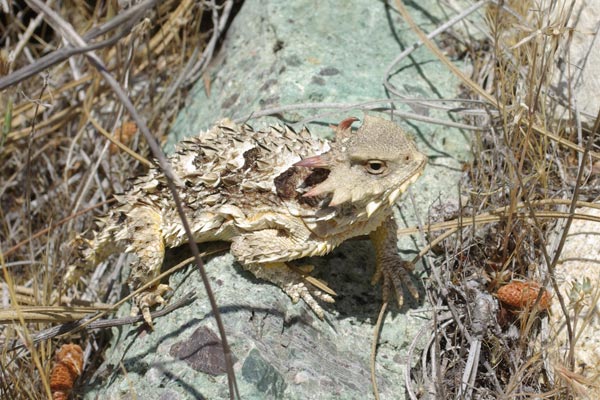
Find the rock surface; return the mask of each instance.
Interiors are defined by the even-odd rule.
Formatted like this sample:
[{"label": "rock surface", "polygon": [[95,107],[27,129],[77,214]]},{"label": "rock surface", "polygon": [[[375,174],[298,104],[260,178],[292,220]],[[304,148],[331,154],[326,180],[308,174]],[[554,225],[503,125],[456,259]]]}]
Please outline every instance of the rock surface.
[{"label": "rock surface", "polygon": [[[574,334],[577,338],[574,347],[575,372],[585,378],[578,380],[568,379],[566,356],[569,352],[569,344],[565,318],[559,302],[555,295],[551,309],[549,322],[550,334],[549,342],[551,346],[549,350],[551,365],[555,373],[555,379],[575,389],[579,398],[595,399],[600,398],[600,389],[597,384],[597,380],[600,375],[600,319],[596,308],[600,298],[600,222],[574,219],[558,263],[555,270],[557,283],[568,310],[571,323],[577,325]],[[589,215],[600,219],[600,209],[582,208],[574,210],[577,215]]]},{"label": "rock surface", "polygon": [[[348,7],[336,1],[246,0],[232,24],[218,58],[213,63],[209,97],[202,82],[198,83],[174,127],[171,144],[184,137],[194,135],[223,117],[248,118],[253,111],[307,102],[354,103],[386,98],[386,93],[381,83],[388,65],[398,53],[416,40],[396,13],[383,2],[356,0]],[[222,314],[234,356],[237,380],[242,399],[372,399],[369,360],[374,326],[381,303],[381,289],[370,285],[375,255],[369,242],[359,240],[346,243],[327,257],[306,261],[316,267],[314,275],[326,281],[339,294],[336,303],[327,307],[327,321],[319,321],[302,302],[294,305],[279,288],[254,279],[239,266],[228,253],[207,259],[206,268]],[[155,321],[155,330],[149,333],[138,326],[114,329],[112,345],[105,353],[106,360],[86,386],[85,398],[120,399],[209,399],[228,398],[228,388],[216,325],[198,273],[193,267],[172,275],[168,283],[174,290],[173,300],[192,290],[199,297],[195,302]],[[469,157],[468,137],[458,130],[410,121],[397,121],[416,136],[418,146],[431,157],[425,174],[413,187],[416,207],[407,199],[398,207],[399,221],[414,226],[416,211],[426,221],[428,208],[436,201],[454,199],[462,162]],[[428,320],[427,313],[413,312],[424,304],[407,299],[401,310],[393,305],[387,314],[379,342],[376,371],[381,399],[405,398],[404,375],[408,346]],[[441,98],[456,97],[459,90],[456,80],[426,50],[420,49],[394,70],[392,81],[410,97]],[[314,133],[328,135],[328,125],[351,115],[362,117],[363,113],[354,109],[322,115],[332,110],[320,109],[296,109],[279,114],[286,123],[295,123],[322,114],[310,128]],[[425,0],[410,12],[428,32],[448,17],[435,0]],[[399,243],[407,260],[414,258],[417,238],[403,237]],[[447,119],[444,114],[413,107],[412,111]],[[249,121],[255,128],[265,124],[267,119]]]},{"label": "rock surface", "polygon": [[[567,105],[572,96],[571,90],[573,90],[578,110],[581,114],[582,122],[591,126],[594,122],[600,109],[600,96],[590,94],[600,93],[600,0],[589,0],[584,2],[575,2],[568,24],[569,30],[564,32],[557,28],[559,32],[572,40],[564,40],[565,45],[561,49],[560,55],[557,59],[557,63],[553,81],[553,88],[560,99]],[[571,1],[559,1],[553,8],[555,17],[558,21],[560,14],[564,17],[571,6]],[[563,110],[556,116],[567,119],[571,117],[567,110]]]}]

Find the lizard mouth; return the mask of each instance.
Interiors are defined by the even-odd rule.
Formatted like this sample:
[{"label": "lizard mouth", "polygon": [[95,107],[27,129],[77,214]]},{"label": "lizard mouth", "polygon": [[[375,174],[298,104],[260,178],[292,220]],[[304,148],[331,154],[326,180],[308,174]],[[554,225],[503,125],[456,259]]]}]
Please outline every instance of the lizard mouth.
[{"label": "lizard mouth", "polygon": [[319,184],[325,181],[328,177],[330,173],[330,169],[320,168],[313,168],[308,176],[305,178],[303,183],[300,188],[302,193],[298,193],[297,201],[301,204],[305,204],[309,205],[313,207],[320,204],[324,205],[324,204],[328,203],[332,196],[331,193],[328,193],[323,195],[310,197],[304,195]]},{"label": "lizard mouth", "polygon": [[330,173],[330,170],[325,168],[313,168],[310,173],[304,180],[302,187],[308,189],[310,189],[319,184],[325,181],[328,177]]},{"label": "lizard mouth", "polygon": [[277,194],[282,200],[294,200],[302,205],[312,207],[318,206],[323,200],[331,196],[326,195],[310,197],[305,197],[304,194],[327,179],[331,170],[321,167],[303,168],[300,166],[293,166],[275,178],[274,182]]}]

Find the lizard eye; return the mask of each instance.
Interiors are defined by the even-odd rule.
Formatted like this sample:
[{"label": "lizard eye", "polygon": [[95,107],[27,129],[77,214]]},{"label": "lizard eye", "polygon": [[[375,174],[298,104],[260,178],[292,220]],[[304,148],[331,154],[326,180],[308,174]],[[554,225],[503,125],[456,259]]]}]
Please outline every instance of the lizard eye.
[{"label": "lizard eye", "polygon": [[370,174],[374,175],[378,175],[383,173],[387,170],[387,166],[385,162],[380,160],[370,160],[366,162],[365,167],[366,171]]}]

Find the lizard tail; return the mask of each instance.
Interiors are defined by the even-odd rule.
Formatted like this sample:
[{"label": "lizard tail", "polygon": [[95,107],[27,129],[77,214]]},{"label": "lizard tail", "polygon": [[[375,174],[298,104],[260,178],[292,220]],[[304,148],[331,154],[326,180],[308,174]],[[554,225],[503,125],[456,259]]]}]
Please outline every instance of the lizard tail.
[{"label": "lizard tail", "polygon": [[68,267],[63,281],[67,287],[73,286],[85,272],[93,268],[114,252],[116,246],[112,231],[99,233],[99,235],[94,232],[94,239],[87,239],[79,235],[74,238],[69,244],[72,254],[71,259],[72,261]]}]

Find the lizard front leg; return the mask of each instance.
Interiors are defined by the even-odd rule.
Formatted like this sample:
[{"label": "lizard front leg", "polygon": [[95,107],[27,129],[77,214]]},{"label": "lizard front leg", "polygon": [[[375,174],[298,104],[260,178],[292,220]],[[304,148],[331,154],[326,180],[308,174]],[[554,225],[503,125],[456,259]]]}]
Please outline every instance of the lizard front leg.
[{"label": "lizard front leg", "polygon": [[266,229],[238,236],[232,241],[231,252],[244,268],[260,279],[273,283],[282,289],[295,303],[301,299],[311,308],[320,319],[324,319],[324,312],[316,299],[330,303],[335,301],[329,293],[335,293],[323,283],[311,277],[307,277],[299,270],[286,265],[285,261],[290,261],[310,255],[316,251],[315,245],[290,237],[275,229]]},{"label": "lizard front leg", "polygon": [[413,270],[414,266],[410,263],[401,259],[398,253],[397,242],[397,224],[391,215],[374,231],[370,233],[370,238],[374,245],[376,256],[376,270],[371,281],[373,285],[383,278],[382,286],[383,288],[383,299],[386,303],[390,297],[390,292],[395,291],[398,302],[400,308],[403,303],[403,286],[407,288],[411,295],[418,300],[418,292],[411,279],[409,272]]}]

